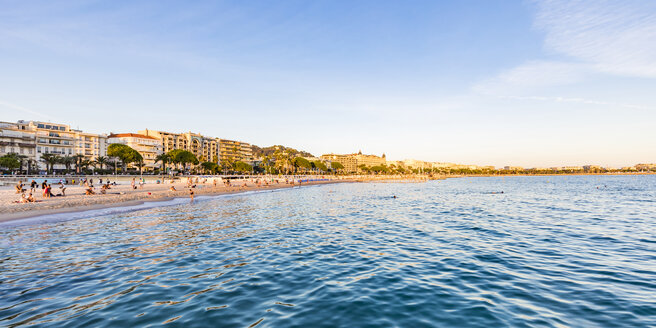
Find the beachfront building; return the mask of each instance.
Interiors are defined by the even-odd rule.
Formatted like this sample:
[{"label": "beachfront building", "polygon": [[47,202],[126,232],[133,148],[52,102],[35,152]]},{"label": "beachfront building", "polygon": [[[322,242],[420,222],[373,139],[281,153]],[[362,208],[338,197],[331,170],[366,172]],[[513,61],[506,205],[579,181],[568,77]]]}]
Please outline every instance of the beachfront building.
[{"label": "beachfront building", "polygon": [[35,134],[30,131],[21,130],[17,123],[4,122],[0,122],[0,156],[12,153],[25,156],[34,160],[36,160],[36,145]]},{"label": "beachfront building", "polygon": [[180,149],[188,151],[194,154],[200,162],[210,161],[215,162],[219,162],[219,143],[217,139],[190,132],[180,133],[175,133],[151,130],[146,129],[142,131],[138,131],[139,134],[155,138],[161,142],[163,153],[167,153],[175,149]]},{"label": "beachfront building", "polygon": [[220,139],[216,139],[219,143],[219,162],[224,161],[232,162],[241,161],[249,164],[253,163],[253,159],[252,146],[248,143],[232,140],[224,139]]},{"label": "beachfront building", "polygon": [[107,143],[112,144],[116,143],[126,145],[134,149],[141,154],[144,160],[144,165],[143,167],[144,171],[151,171],[160,167],[160,164],[156,161],[156,157],[163,153],[163,146],[159,139],[153,137],[140,134],[130,133],[122,133],[118,134],[110,134],[107,138]]},{"label": "beachfront building", "polygon": [[323,161],[337,162],[344,166],[344,170],[347,172],[356,172],[360,170],[359,168],[362,164],[368,167],[383,165],[387,164],[386,163],[386,157],[384,153],[381,157],[373,155],[364,155],[361,151],[356,154],[346,154],[342,155],[338,154],[325,154],[320,157]]},{"label": "beachfront building", "polygon": [[83,155],[85,160],[93,161],[100,157],[105,157],[108,143],[107,142],[107,135],[96,134],[84,132],[77,130],[73,130],[74,134],[75,142],[75,147],[74,151],[76,155]]},{"label": "beachfront building", "polygon": [[652,164],[639,164],[635,165],[635,169],[639,171],[656,171],[656,164],[650,163]]},{"label": "beachfront building", "polygon": [[[36,164],[38,168],[45,169],[46,165],[42,160],[42,154],[52,154],[63,157],[69,157],[81,154],[86,159],[92,161],[98,157],[106,155],[106,135],[87,133],[80,130],[71,129],[69,125],[46,122],[21,120],[15,123],[4,122],[0,123],[0,155],[10,153],[26,156],[27,160]],[[65,165],[57,164],[54,169],[63,169]]]}]

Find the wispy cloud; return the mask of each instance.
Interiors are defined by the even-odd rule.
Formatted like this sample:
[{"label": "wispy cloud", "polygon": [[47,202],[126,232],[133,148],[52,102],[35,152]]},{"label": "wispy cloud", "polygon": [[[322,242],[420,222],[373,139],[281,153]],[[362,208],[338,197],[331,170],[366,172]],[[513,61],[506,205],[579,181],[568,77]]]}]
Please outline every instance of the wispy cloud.
[{"label": "wispy cloud", "polygon": [[1,100],[0,101],[0,107],[8,108],[12,110],[15,110],[23,112],[29,114],[37,116],[41,118],[52,120],[53,118],[47,115],[41,113],[37,111],[27,108],[14,104]]},{"label": "wispy cloud", "polygon": [[579,63],[547,61],[532,61],[504,72],[495,77],[487,79],[476,84],[473,88],[475,92],[487,95],[504,95],[508,93],[519,93],[549,86],[570,84],[583,80],[585,76],[591,69],[588,65]]},{"label": "wispy cloud", "polygon": [[653,110],[656,108],[650,107],[637,105],[624,103],[619,103],[602,101],[580,98],[556,97],[530,96],[497,96],[498,98],[505,99],[527,100],[538,101],[558,102],[575,103],[593,105],[609,106],[612,107],[617,108],[617,107],[629,109],[648,110]]},{"label": "wispy cloud", "polygon": [[546,33],[545,45],[546,49],[592,64],[597,71],[629,76],[656,77],[656,1],[635,1],[581,0],[575,1],[547,0],[538,2],[538,11],[535,22],[535,26]]},{"label": "wispy cloud", "polygon": [[534,93],[544,87],[565,85],[585,81],[595,74],[602,74],[629,77],[656,78],[656,1],[629,1],[581,0],[570,1],[558,0],[542,0],[535,2],[537,10],[534,23],[536,28],[545,33],[544,47],[548,55],[554,55],[565,59],[553,60],[533,60],[501,73],[497,76],[477,83],[473,88],[475,92],[489,95],[506,96],[513,94]]}]

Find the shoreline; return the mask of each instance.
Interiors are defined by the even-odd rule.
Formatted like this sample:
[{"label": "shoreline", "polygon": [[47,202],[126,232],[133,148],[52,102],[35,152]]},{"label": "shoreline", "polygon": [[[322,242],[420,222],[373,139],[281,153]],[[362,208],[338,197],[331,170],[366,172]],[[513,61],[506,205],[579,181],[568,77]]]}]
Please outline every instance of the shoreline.
[{"label": "shoreline", "polygon": [[[68,206],[54,207],[41,206],[42,208],[27,209],[23,210],[0,214],[0,225],[4,225],[8,223],[38,218],[50,215],[56,215],[70,213],[80,213],[88,211],[100,210],[105,209],[133,207],[150,203],[162,203],[172,201],[177,199],[181,200],[190,199],[187,189],[182,188],[173,194],[167,191],[157,191],[158,195],[154,195],[155,192],[140,191],[139,194],[105,195],[81,196],[84,197],[96,197],[97,200],[102,200],[101,196],[125,196],[133,199],[119,199],[109,198],[90,204],[72,201],[73,203]],[[219,188],[197,188],[194,190],[195,198],[206,196],[232,195],[253,192],[259,192],[274,191],[286,189],[327,184],[346,183],[355,183],[360,181],[352,180],[332,180],[328,181],[316,181],[300,184],[279,184],[259,187],[254,185],[245,187],[235,187],[235,189]],[[59,200],[64,201],[69,200],[66,198],[53,198]],[[31,205],[33,204],[12,204],[16,206]],[[169,187],[169,185],[160,185],[158,186]]]}]

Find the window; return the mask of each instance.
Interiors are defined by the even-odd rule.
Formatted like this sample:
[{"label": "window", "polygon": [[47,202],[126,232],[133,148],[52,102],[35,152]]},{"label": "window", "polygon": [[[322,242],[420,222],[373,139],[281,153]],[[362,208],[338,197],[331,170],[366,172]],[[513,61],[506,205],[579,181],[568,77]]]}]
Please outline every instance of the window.
[{"label": "window", "polygon": [[38,124],[37,127],[40,128],[45,128],[44,124]]},{"label": "window", "polygon": [[61,131],[65,131],[65,126],[64,128],[63,126],[58,129]]}]

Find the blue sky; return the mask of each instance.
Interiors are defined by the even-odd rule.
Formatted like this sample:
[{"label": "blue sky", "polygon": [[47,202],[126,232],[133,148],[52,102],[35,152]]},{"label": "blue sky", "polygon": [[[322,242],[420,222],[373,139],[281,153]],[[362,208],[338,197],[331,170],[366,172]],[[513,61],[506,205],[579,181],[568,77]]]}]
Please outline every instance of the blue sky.
[{"label": "blue sky", "polygon": [[131,132],[148,128],[170,131],[192,131],[216,137],[242,140],[262,146],[282,144],[318,154],[330,152],[386,153],[389,159],[407,158],[500,166],[506,165],[541,166],[597,164],[615,166],[656,161],[656,1],[644,1],[238,1],[0,1],[0,120],[32,119],[66,123],[92,133]]}]

